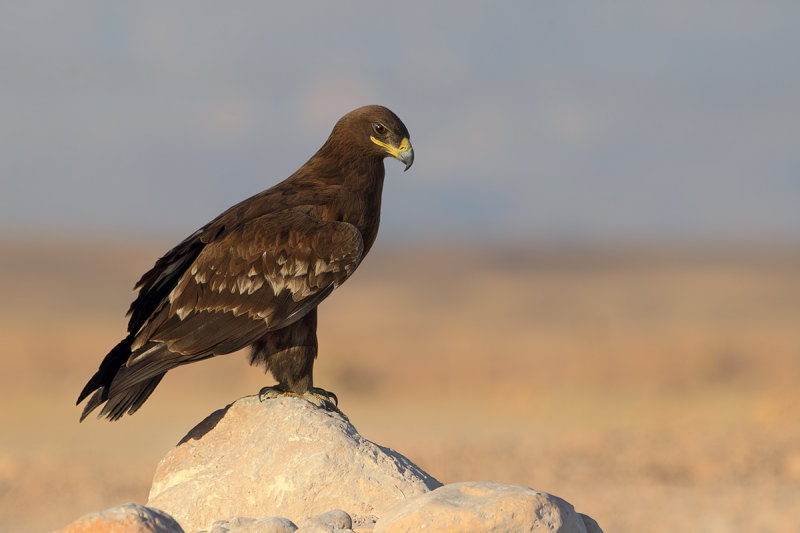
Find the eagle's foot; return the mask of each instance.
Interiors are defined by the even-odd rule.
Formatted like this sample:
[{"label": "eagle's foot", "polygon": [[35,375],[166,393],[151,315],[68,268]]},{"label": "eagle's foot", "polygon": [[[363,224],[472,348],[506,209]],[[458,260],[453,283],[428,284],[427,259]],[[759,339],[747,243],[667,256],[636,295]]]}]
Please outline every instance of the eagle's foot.
[{"label": "eagle's foot", "polygon": [[318,407],[331,411],[340,412],[338,408],[338,397],[333,393],[320,388],[314,387],[300,394],[288,390],[280,385],[268,386],[261,389],[258,395],[261,402],[282,396],[299,397]]},{"label": "eagle's foot", "polygon": [[312,387],[311,389],[303,393],[301,397],[313,404],[330,411],[338,411],[338,399],[335,394],[322,388]]}]

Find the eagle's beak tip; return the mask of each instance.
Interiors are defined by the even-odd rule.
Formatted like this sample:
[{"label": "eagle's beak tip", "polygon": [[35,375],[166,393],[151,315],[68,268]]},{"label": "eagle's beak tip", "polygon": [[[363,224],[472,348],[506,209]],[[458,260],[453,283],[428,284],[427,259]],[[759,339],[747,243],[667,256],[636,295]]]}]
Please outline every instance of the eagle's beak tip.
[{"label": "eagle's beak tip", "polygon": [[405,164],[404,172],[408,170],[412,165],[414,161],[414,153],[413,148],[409,148],[409,149],[400,153],[398,159]]}]

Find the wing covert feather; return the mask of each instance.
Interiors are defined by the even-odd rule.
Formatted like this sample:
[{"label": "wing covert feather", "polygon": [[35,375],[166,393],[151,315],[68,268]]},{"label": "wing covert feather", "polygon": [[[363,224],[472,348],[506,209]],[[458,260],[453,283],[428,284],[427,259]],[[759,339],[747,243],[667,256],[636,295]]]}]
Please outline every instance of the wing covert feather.
[{"label": "wing covert feather", "polygon": [[217,240],[207,244],[185,272],[159,308],[136,335],[128,365],[140,364],[148,358],[147,350],[139,350],[148,342],[159,341],[167,344],[170,350],[190,357],[207,353],[227,353],[248,345],[259,335],[285,326],[300,318],[349,277],[360,262],[363,251],[363,240],[356,227],[348,223],[322,220],[311,216],[303,208],[257,217],[243,224]]},{"label": "wing covert feather", "polygon": [[207,245],[188,269],[168,296],[170,315],[184,316],[199,310],[231,312],[236,316],[244,314],[266,320],[271,329],[288,314],[280,312],[292,308],[330,285],[338,286],[352,273],[360,260],[363,248],[361,236],[355,227],[347,223],[319,220],[300,210],[292,210],[288,216],[284,213],[263,216],[245,224],[218,241]]}]

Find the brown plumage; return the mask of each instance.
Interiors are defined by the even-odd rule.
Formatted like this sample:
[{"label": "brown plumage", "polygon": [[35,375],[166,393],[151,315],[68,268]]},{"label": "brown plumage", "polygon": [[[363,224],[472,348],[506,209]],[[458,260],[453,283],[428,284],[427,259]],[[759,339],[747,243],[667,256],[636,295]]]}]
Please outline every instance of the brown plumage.
[{"label": "brown plumage", "polygon": [[309,161],[283,182],[233,206],[165,254],[136,284],[139,294],[129,308],[128,335],[110,351],[78,397],[78,405],[91,394],[80,420],[105,402],[99,414],[113,420],[136,411],[153,391],[166,372],[175,367],[251,346],[251,364],[264,364],[279,384],[274,390],[302,395],[333,396],[313,387],[312,370],[317,351],[316,309],[320,302],[353,273],[373,244],[378,231],[385,156],[396,157],[410,167],[414,157],[406,127],[395,114],[382,106],[367,106],[352,111],[338,121],[327,141]]}]

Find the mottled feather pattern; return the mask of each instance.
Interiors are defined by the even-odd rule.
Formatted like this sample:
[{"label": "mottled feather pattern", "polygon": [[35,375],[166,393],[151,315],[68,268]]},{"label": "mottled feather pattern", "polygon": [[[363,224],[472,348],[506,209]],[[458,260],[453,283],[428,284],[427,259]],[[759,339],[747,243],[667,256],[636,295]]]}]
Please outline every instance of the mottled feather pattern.
[{"label": "mottled feather pattern", "polygon": [[188,265],[195,259],[205,245],[202,241],[187,239],[157,261],[153,268],[143,275],[133,288],[139,290],[139,294],[128,310],[129,321],[128,328],[129,333],[136,333],[144,326],[147,320],[163,302],[164,299]]},{"label": "mottled feather pattern", "polygon": [[[182,318],[195,311],[230,312],[237,316],[243,314],[264,320],[267,328],[273,327],[272,316],[294,312],[293,308],[326,287],[340,285],[355,269],[361,258],[363,246],[359,231],[350,224],[315,219],[300,209],[260,217],[205,248],[168,296],[170,313]],[[236,241],[249,242],[247,247],[233,246]],[[281,301],[285,291],[288,291],[289,301]]]}]

